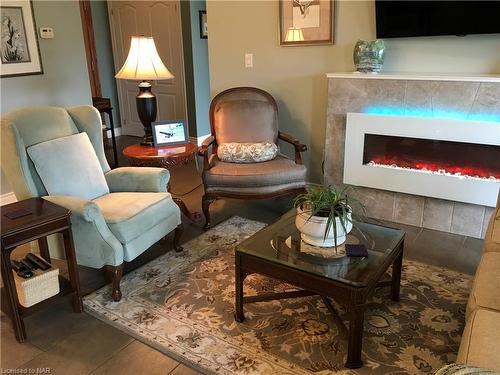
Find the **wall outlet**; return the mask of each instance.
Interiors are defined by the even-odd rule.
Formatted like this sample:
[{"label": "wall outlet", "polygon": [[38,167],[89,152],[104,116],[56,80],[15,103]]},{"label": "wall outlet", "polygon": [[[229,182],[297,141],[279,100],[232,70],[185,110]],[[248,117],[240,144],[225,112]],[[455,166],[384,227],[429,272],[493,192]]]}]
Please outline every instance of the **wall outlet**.
[{"label": "wall outlet", "polygon": [[42,27],[38,30],[40,30],[40,37],[43,39],[50,39],[54,38],[54,32],[53,28],[49,27]]},{"label": "wall outlet", "polygon": [[251,53],[245,53],[245,67],[248,68],[252,68],[253,66],[253,54]]}]

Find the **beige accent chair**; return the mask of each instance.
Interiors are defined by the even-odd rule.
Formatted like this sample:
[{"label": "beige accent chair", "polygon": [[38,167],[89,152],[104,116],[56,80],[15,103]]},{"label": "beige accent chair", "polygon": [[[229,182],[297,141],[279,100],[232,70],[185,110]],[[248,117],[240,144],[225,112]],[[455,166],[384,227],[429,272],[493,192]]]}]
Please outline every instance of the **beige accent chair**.
[{"label": "beige accent chair", "polygon": [[[270,94],[263,90],[252,87],[237,87],[223,91],[212,99],[210,110],[211,136],[204,141],[198,153],[204,158],[204,169],[202,175],[205,191],[202,202],[202,206],[206,221],[204,229],[209,229],[211,225],[209,207],[214,200],[220,197],[243,199],[264,199],[302,192],[306,184],[306,167],[302,164],[301,153],[307,150],[306,146],[293,137],[278,130],[278,110],[276,102]],[[265,142],[278,144],[279,140],[292,144],[295,151],[295,161],[281,154],[271,161],[247,164],[230,163],[219,160],[217,156],[217,148],[220,143],[250,143]]]}]

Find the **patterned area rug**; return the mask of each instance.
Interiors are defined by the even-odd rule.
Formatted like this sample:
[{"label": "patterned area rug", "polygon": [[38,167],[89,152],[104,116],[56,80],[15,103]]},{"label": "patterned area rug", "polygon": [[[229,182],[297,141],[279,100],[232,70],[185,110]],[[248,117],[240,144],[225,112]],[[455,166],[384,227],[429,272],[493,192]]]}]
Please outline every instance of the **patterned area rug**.
[{"label": "patterned area rug", "polygon": [[[84,303],[87,312],[203,373],[232,374],[406,374],[430,374],[445,364],[454,361],[462,333],[466,301],[471,280],[469,276],[409,261],[404,263],[400,303],[389,300],[389,288],[378,289],[366,310],[363,347],[364,367],[355,371],[343,368],[346,351],[345,331],[335,321],[321,299],[315,296],[245,305],[245,323],[236,323],[233,318],[234,288],[234,248],[236,244],[262,228],[264,224],[238,217],[234,217],[184,245],[184,252],[177,254],[171,252],[124,276],[122,283],[123,299],[117,303],[110,301],[110,289],[106,287],[86,297]],[[264,292],[293,290],[292,286],[258,275],[250,275],[245,283],[245,295],[253,295]],[[340,316],[345,320],[345,312],[337,305]]]}]

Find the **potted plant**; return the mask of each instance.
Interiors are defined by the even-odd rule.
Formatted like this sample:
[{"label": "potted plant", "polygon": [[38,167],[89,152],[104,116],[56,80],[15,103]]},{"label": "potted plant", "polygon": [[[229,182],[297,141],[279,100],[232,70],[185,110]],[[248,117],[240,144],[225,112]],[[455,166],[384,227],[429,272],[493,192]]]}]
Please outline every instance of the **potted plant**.
[{"label": "potted plant", "polygon": [[354,198],[349,198],[347,194],[348,187],[338,190],[334,186],[315,185],[311,185],[306,188],[306,192],[297,196],[294,201],[294,205],[297,210],[297,214],[295,222],[298,229],[301,233],[302,240],[311,245],[322,247],[336,247],[346,241],[347,234],[353,229],[353,206],[359,206],[364,212],[364,207]]}]

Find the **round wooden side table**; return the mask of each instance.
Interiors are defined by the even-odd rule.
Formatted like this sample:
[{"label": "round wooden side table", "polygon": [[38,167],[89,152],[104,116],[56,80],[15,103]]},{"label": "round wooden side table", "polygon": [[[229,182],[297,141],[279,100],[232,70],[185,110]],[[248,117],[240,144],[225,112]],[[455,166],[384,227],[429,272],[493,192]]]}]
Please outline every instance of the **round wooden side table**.
[{"label": "round wooden side table", "polygon": [[[181,167],[191,162],[196,161],[196,154],[197,148],[192,142],[186,144],[159,146],[155,147],[138,144],[131,145],[122,150],[123,155],[127,157],[130,162],[131,166],[144,167],[159,167],[164,168]],[[174,202],[178,205],[181,210],[190,220],[197,221],[201,218],[201,214],[197,212],[191,213],[181,199],[173,197]]]},{"label": "round wooden side table", "polygon": [[172,167],[178,167],[183,166],[195,160],[196,150],[196,146],[192,143],[186,143],[188,144],[176,145],[160,146],[156,147],[152,146],[145,146],[140,144],[136,144],[126,147],[123,151],[124,156],[128,158],[132,166],[147,167],[161,167],[165,168]]}]

